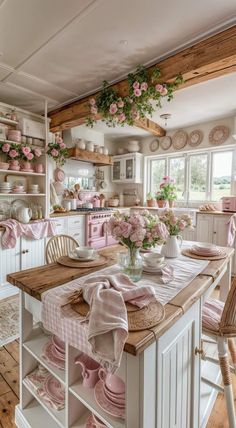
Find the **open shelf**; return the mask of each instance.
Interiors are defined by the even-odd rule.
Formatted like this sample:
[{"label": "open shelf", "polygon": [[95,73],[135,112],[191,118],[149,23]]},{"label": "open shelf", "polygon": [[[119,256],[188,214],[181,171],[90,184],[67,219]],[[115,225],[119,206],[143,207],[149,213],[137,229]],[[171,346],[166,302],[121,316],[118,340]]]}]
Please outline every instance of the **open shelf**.
[{"label": "open shelf", "polygon": [[0,122],[1,124],[14,125],[18,125],[19,122],[5,117],[0,116]]},{"label": "open shelf", "polygon": [[64,385],[65,385],[65,371],[59,369],[53,365],[51,364],[42,357],[43,349],[44,345],[50,340],[50,336],[46,335],[39,327],[35,329],[34,329],[26,341],[24,342],[23,347],[39,362]]},{"label": "open shelf", "polygon": [[20,171],[16,171],[7,169],[7,170],[0,169],[0,174],[3,173],[16,175],[20,175],[35,176],[44,176],[47,174],[43,173],[29,172]]},{"label": "open shelf", "polygon": [[98,166],[106,166],[113,165],[113,161],[111,156],[93,152],[85,150],[80,149],[76,147],[68,149],[69,154],[69,158],[76,160],[87,162],[91,163]]},{"label": "open shelf", "polygon": [[[125,421],[119,418],[116,418],[111,416],[107,413],[101,409],[101,408],[96,402],[94,396],[94,389],[85,388],[82,384],[82,379],[74,384],[70,387],[69,386],[69,391],[76,397],[93,413],[98,416],[99,419],[103,420],[104,423],[110,428],[124,428],[125,426]],[[76,424],[75,427],[77,427],[78,426]],[[78,425],[79,428],[81,426],[79,425]]]},{"label": "open shelf", "polygon": [[70,428],[84,428],[86,427],[86,423],[89,416],[90,416],[91,412],[87,411],[75,422],[75,423],[70,426]]},{"label": "open shelf", "polygon": [[0,196],[8,197],[11,196],[17,197],[18,196],[35,196],[33,197],[37,196],[37,197],[41,196],[45,196],[45,194],[43,193],[34,194],[26,193],[0,193]]},{"label": "open shelf", "polygon": [[[38,428],[47,427],[53,428],[57,428],[60,426],[49,414],[38,402],[37,400],[33,399],[27,407],[22,410],[23,415],[30,427]],[[16,418],[17,420],[18,407],[17,405],[16,412]]]},{"label": "open shelf", "polygon": [[[58,411],[48,406],[45,401],[42,400],[42,399],[23,379],[23,384],[24,386],[37,401],[39,405],[41,405],[44,410],[49,414],[60,427],[63,428],[65,427],[65,409]],[[47,425],[47,426],[51,428],[51,425]],[[35,425],[32,425],[32,427],[35,427]],[[39,426],[42,426],[42,422],[41,425]]]}]

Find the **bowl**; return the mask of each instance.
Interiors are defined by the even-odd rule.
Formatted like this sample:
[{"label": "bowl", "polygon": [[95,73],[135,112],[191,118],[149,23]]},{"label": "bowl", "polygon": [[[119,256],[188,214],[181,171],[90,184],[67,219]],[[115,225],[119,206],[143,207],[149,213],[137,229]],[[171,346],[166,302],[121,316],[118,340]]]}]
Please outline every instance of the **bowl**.
[{"label": "bowl", "polygon": [[163,263],[164,261],[164,256],[158,253],[144,253],[143,256],[143,258],[147,265],[151,267],[157,267]]},{"label": "bowl", "polygon": [[90,247],[82,246],[80,247],[76,247],[75,250],[76,253],[79,258],[88,258],[92,257],[94,253],[94,249]]}]

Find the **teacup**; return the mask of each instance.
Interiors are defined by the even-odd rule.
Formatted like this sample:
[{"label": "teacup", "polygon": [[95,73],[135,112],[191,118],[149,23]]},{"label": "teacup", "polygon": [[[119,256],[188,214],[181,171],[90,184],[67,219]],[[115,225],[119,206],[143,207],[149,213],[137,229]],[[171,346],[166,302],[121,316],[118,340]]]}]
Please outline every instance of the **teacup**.
[{"label": "teacup", "polygon": [[87,258],[92,257],[94,253],[94,249],[90,247],[82,246],[80,247],[76,247],[75,250],[76,253],[79,258]]},{"label": "teacup", "polygon": [[80,364],[82,368],[82,370],[83,386],[84,386],[88,388],[94,388],[99,379],[98,374],[101,365],[87,355],[86,354],[82,354],[75,358],[75,364]]},{"label": "teacup", "polygon": [[98,372],[100,380],[102,380],[104,387],[105,388],[111,393],[118,395],[120,394],[123,395],[125,394],[125,384],[122,380],[121,378],[116,375],[109,373],[104,369],[102,368],[100,368],[99,373]]},{"label": "teacup", "polygon": [[158,253],[147,253],[143,255],[143,257],[147,265],[151,267],[157,267],[162,264],[164,260],[164,256]]}]

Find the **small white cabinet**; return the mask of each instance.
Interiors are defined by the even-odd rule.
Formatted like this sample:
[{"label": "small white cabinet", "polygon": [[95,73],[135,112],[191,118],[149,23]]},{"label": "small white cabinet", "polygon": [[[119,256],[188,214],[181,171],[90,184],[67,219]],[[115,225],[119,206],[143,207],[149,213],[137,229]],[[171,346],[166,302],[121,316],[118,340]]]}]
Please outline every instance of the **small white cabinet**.
[{"label": "small white cabinet", "polygon": [[142,183],[143,159],[143,155],[139,153],[132,153],[134,154],[129,154],[118,156],[113,156],[113,164],[111,168],[111,181],[119,183]]},{"label": "small white cabinet", "polygon": [[22,237],[20,240],[21,242],[21,268],[22,270],[31,268],[44,265],[45,263],[45,238],[40,239],[38,240],[34,240]]},{"label": "small white cabinet", "polygon": [[60,217],[54,218],[56,227],[56,233],[59,234],[65,234],[73,237],[78,243],[78,244],[82,246],[85,245],[85,215],[76,215],[74,216]]}]

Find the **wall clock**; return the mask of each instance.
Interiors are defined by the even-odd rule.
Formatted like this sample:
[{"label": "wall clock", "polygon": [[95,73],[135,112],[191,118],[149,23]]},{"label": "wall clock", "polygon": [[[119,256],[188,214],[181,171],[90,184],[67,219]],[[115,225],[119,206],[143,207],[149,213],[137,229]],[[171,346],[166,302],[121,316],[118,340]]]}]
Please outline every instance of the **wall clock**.
[{"label": "wall clock", "polygon": [[188,139],[188,135],[186,131],[182,130],[177,130],[179,131],[176,131],[172,138],[172,142],[173,146],[174,149],[179,150],[185,147],[187,143]]},{"label": "wall clock", "polygon": [[171,146],[172,144],[172,140],[170,136],[164,136],[161,140],[160,144],[162,149],[164,150],[168,150]]},{"label": "wall clock", "polygon": [[157,150],[158,150],[159,146],[159,141],[158,139],[154,139],[149,145],[149,148],[151,152],[153,152]]},{"label": "wall clock", "polygon": [[199,145],[202,142],[204,134],[203,133],[201,130],[194,130],[189,134],[189,138],[188,143],[191,147],[195,147]]},{"label": "wall clock", "polygon": [[229,128],[225,126],[221,125],[223,126],[217,126],[212,129],[209,134],[209,140],[210,144],[215,145],[219,145],[225,142],[229,136]]}]

